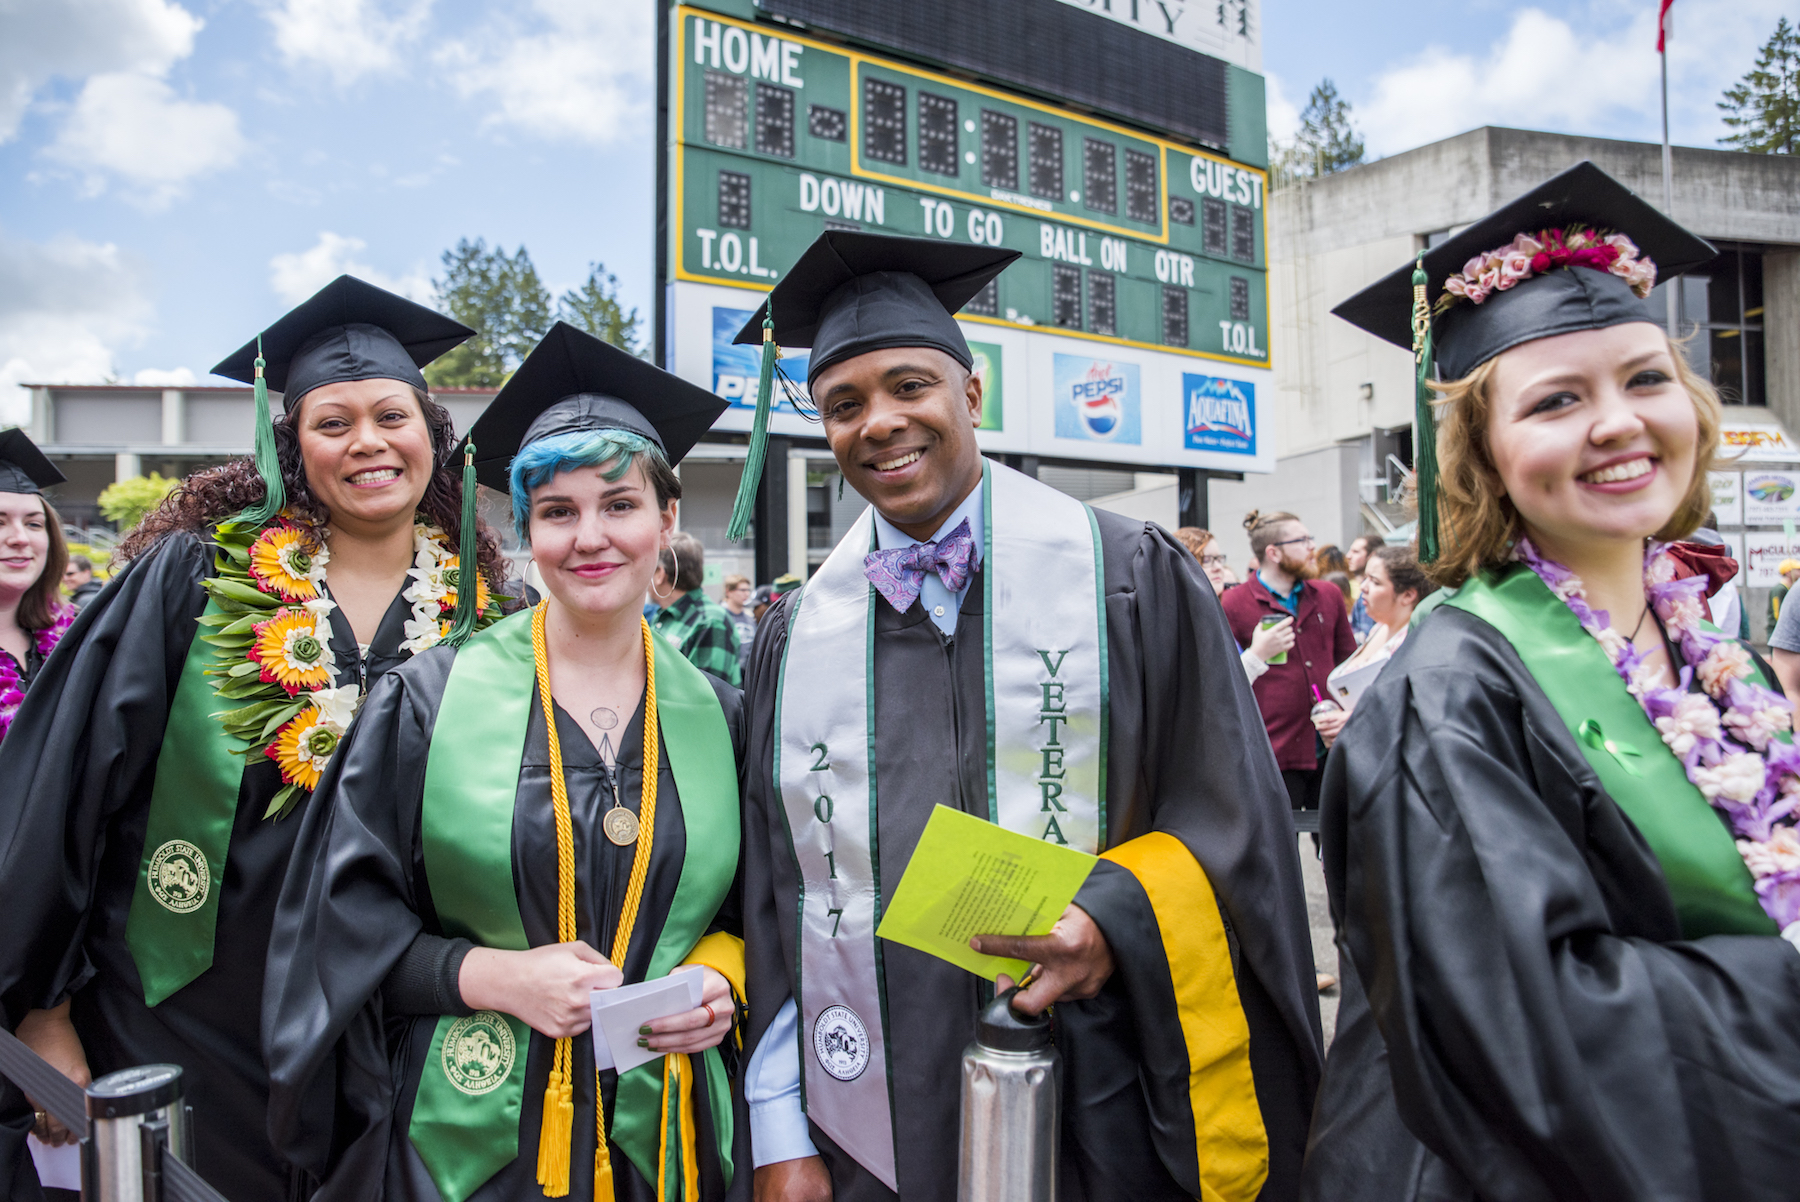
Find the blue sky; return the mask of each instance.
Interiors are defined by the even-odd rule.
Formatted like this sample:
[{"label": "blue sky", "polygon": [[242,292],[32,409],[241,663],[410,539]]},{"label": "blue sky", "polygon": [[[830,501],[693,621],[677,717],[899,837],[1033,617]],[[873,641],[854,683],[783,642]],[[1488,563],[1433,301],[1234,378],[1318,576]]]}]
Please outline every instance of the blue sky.
[{"label": "blue sky", "polygon": [[[0,0],[0,422],[23,418],[25,380],[205,381],[207,366],[316,287],[345,269],[425,299],[441,252],[463,235],[528,248],[553,290],[576,285],[598,259],[619,276],[626,301],[648,314],[651,291],[653,44],[649,0],[172,0]],[[1446,5],[1407,0],[1266,0],[1261,13],[1273,130],[1285,130],[1314,82],[1329,75],[1353,104],[1373,154],[1389,154],[1485,123],[1654,140],[1659,137],[1653,0],[1595,0],[1539,8],[1484,0]],[[1711,146],[1722,130],[1713,101],[1752,64],[1756,48],[1795,0],[1678,0],[1671,70],[1675,140]]]}]

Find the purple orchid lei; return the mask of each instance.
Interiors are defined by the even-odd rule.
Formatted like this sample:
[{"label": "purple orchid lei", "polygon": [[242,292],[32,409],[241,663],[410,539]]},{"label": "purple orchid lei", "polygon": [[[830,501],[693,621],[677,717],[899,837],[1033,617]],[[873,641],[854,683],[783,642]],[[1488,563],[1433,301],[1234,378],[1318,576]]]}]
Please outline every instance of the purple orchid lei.
[{"label": "purple orchid lei", "polygon": [[[1589,608],[1581,579],[1568,569],[1541,556],[1528,538],[1519,538],[1513,556],[1536,573],[1604,649],[1614,667],[1703,796],[1727,818],[1763,908],[1788,940],[1800,947],[1800,833],[1795,826],[1795,809],[1800,806],[1800,746],[1777,737],[1792,728],[1793,706],[1783,695],[1746,679],[1754,673],[1750,653],[1735,639],[1703,629],[1706,576],[1675,579],[1675,561],[1666,544],[1650,543],[1645,552],[1644,581],[1648,600],[1679,648],[1682,659],[1676,686],[1664,686],[1646,656],[1612,626],[1607,613]],[[1691,694],[1687,687],[1697,677],[1703,691]]]},{"label": "purple orchid lei", "polygon": [[[22,669],[10,654],[0,653],[0,739],[4,738],[18,709],[24,700]],[[74,607],[65,605],[50,626],[36,632],[33,640],[40,656],[48,656],[72,623],[77,612]]]}]

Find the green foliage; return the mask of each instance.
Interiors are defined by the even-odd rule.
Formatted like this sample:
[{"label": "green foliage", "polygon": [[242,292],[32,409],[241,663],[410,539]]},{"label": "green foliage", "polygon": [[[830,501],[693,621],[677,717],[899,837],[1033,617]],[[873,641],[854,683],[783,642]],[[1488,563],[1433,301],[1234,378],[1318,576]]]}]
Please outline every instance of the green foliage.
[{"label": "green foliage", "polygon": [[1721,143],[1754,153],[1789,154],[1800,152],[1800,30],[1791,26],[1784,15],[1757,57],[1755,69],[1746,74],[1738,84],[1726,90],[1717,107],[1725,113],[1723,121],[1733,132],[1720,139]]},{"label": "green foliage", "polygon": [[500,245],[490,250],[484,239],[464,239],[441,256],[445,275],[433,281],[437,308],[477,331],[476,335],[426,368],[425,375],[431,387],[499,387],[551,325],[552,300],[524,246],[509,256]]},{"label": "green foliage", "polygon": [[640,322],[638,312],[634,307],[628,314],[618,301],[618,278],[606,271],[603,263],[591,263],[589,277],[580,288],[566,291],[559,300],[557,316],[572,325],[634,354],[640,353],[636,343]]},{"label": "green foliage", "polygon": [[149,476],[140,476],[116,482],[102,491],[97,500],[98,507],[105,518],[113,523],[123,532],[135,527],[145,515],[156,508],[181,482],[177,479],[166,478],[153,471]]},{"label": "green foliage", "polygon": [[1289,178],[1317,178],[1365,162],[1365,144],[1352,119],[1351,106],[1339,94],[1332,79],[1326,78],[1313,89],[1307,105],[1301,114],[1301,125],[1292,142],[1272,146],[1272,159],[1277,174]]},{"label": "green foliage", "polygon": [[636,354],[640,319],[636,310],[625,311],[618,301],[618,280],[599,263],[592,264],[587,280],[578,288],[567,290],[555,303],[523,245],[510,255],[499,245],[490,249],[484,239],[463,239],[442,255],[443,277],[433,280],[437,308],[478,332],[424,370],[430,387],[500,387],[557,318]]}]

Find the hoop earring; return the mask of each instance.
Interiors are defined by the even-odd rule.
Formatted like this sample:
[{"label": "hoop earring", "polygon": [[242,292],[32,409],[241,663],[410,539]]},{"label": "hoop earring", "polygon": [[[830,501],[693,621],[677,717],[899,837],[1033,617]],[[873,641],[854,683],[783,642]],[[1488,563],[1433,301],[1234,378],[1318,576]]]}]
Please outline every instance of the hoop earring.
[{"label": "hoop earring", "polygon": [[[673,595],[673,579],[668,590],[662,593],[658,593],[654,586],[654,573],[650,589],[651,596],[661,599]],[[669,549],[676,565],[675,578],[678,579],[680,571],[678,553],[670,544]]]}]

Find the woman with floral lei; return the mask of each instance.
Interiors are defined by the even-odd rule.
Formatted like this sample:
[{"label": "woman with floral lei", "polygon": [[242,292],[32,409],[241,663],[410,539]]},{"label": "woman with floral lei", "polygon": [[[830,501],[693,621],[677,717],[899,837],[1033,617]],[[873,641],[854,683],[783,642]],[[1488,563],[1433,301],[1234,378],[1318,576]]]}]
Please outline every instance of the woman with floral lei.
[{"label": "woman with floral lei", "polygon": [[[271,1147],[265,1128],[268,1088],[260,1040],[260,1001],[275,901],[308,797],[370,682],[440,636],[449,619],[480,620],[467,600],[500,579],[497,542],[468,519],[448,413],[428,399],[420,368],[472,332],[402,298],[345,276],[299,307],[214,370],[255,384],[258,403],[257,456],[195,474],[121,543],[127,567],[88,609],[37,680],[0,750],[10,814],[1,837],[0,906],[10,934],[0,942],[0,1002],[7,1025],[74,1080],[151,1062],[181,1064],[196,1120],[197,1155],[209,1179],[235,1202],[285,1197],[301,1183]],[[0,1180],[34,1184],[29,1160],[0,1144]],[[265,384],[284,394],[281,420],[270,420]],[[67,1138],[54,1119],[38,1118],[40,1138]],[[482,569],[465,577],[455,570],[469,558]]]},{"label": "woman with floral lei", "polygon": [[[545,599],[456,647],[433,648],[379,682],[306,814],[271,942],[264,1030],[271,1077],[270,1130],[278,1148],[322,1181],[314,1200],[384,1198],[397,1202],[498,1202],[555,1197],[635,1201],[723,1199],[736,1171],[747,1198],[750,1133],[719,1046],[733,1027],[744,969],[737,888],[742,709],[739,690],[693,667],[642,619],[642,599],[675,523],[680,484],[672,468],[725,407],[718,397],[559,322],[520,367],[472,431],[480,480],[511,492],[516,523],[545,581]],[[694,992],[596,1043],[590,1032],[590,993],[671,975]]]},{"label": "woman with floral lei", "polygon": [[0,432],[0,739],[4,739],[25,693],[76,616],[74,607],[64,601],[58,588],[68,554],[59,518],[42,490],[66,479],[20,429]]},{"label": "woman with floral lei", "polygon": [[1328,887],[1342,949],[1344,995],[1311,1133],[1304,1197],[1337,1200],[1788,1199],[1800,1177],[1800,849],[1793,823],[1800,778],[1789,708],[1754,655],[1704,622],[1704,577],[1677,580],[1667,547],[1693,530],[1710,505],[1705,472],[1718,449],[1719,403],[1642,300],[1653,285],[1709,260],[1715,252],[1586,162],[1540,186],[1339,307],[1338,314],[1384,339],[1416,348],[1420,366],[1420,559],[1455,594],[1422,622],[1346,724],[1326,771],[1321,829]]}]

